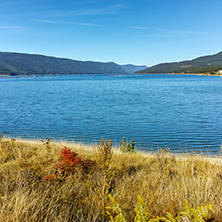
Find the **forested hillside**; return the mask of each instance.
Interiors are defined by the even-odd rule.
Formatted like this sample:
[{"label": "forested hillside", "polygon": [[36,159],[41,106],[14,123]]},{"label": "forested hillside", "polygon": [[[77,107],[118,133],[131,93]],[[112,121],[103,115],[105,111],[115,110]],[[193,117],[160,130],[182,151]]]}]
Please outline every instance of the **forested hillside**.
[{"label": "forested hillside", "polygon": [[215,74],[218,70],[222,70],[222,52],[220,52],[214,55],[204,56],[191,60],[184,61],[180,62],[168,63],[162,63],[143,70],[137,72],[135,72],[139,74],[160,73],[204,73]]},{"label": "forested hillside", "polygon": [[16,53],[0,52],[0,74],[12,74],[10,75],[17,74],[33,75],[44,74],[128,74],[125,70],[121,68],[121,66],[112,62],[107,63],[88,61],[79,61],[68,59],[61,58],[51,57],[39,55]]}]

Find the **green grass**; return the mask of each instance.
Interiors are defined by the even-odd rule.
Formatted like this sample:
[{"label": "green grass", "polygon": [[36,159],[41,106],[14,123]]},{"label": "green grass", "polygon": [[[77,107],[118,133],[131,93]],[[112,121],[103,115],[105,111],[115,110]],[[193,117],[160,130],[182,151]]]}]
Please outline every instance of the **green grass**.
[{"label": "green grass", "polygon": [[[81,156],[82,163],[89,161],[91,164],[89,170],[85,171],[78,167],[75,168],[75,172],[58,174],[59,168],[54,166],[61,166],[61,150],[63,146],[59,143],[54,143],[49,139],[43,142],[3,139],[0,142],[0,221],[109,221],[110,217],[107,213],[107,207],[113,206],[109,194],[121,205],[121,210],[126,215],[127,221],[133,221],[136,216],[136,211],[138,203],[138,195],[142,198],[144,205],[149,213],[150,218],[165,217],[169,213],[176,216],[184,210],[184,203],[186,199],[192,208],[212,204],[214,212],[209,214],[205,221],[222,221],[222,159],[218,157],[211,157],[186,154],[178,156],[168,152],[161,152],[154,154],[146,154],[138,152],[132,153],[123,153],[118,150],[111,149],[111,141],[104,141],[97,145],[91,147],[72,143],[61,143]],[[49,175],[53,175],[52,179],[46,179]]]}]

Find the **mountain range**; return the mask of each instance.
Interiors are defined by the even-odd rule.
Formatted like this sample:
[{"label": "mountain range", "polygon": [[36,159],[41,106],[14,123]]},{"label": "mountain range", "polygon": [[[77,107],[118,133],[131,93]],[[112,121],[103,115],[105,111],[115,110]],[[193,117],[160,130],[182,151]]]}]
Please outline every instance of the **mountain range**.
[{"label": "mountain range", "polygon": [[148,68],[148,67],[144,65],[138,66],[130,64],[125,64],[127,65],[121,65],[121,67],[129,73],[132,74],[140,70],[142,70]]},{"label": "mountain range", "polygon": [[20,53],[0,52],[0,74],[9,74],[13,75],[20,74],[26,75],[51,74],[128,74],[128,72],[124,70],[121,66],[113,62],[104,63],[100,62],[86,61],[81,61],[69,59],[52,57],[41,55],[28,54]]},{"label": "mountain range", "polygon": [[63,58],[59,58],[41,55],[30,54],[20,53],[4,52],[0,52],[0,74],[13,75],[36,75],[59,74],[119,74],[129,74],[147,67],[143,66],[125,65],[121,66],[113,62],[109,62],[105,63],[101,62],[85,61],[81,61]]},{"label": "mountain range", "polygon": [[163,63],[148,68],[145,66],[137,66],[130,64],[124,65],[120,65],[113,62],[109,62],[105,63],[104,62],[84,61],[74,60],[70,59],[53,57],[41,55],[20,53],[4,52],[0,52],[0,74],[15,75],[37,75],[60,74],[58,75],[67,74],[115,74],[119,75],[137,73],[135,74],[176,73],[198,73],[217,74],[218,70],[222,70],[222,51],[214,55],[202,56],[192,60],[188,60],[179,62]]},{"label": "mountain range", "polygon": [[142,70],[135,72],[138,74],[149,74],[154,73],[152,74],[159,73],[206,73],[213,74],[217,73],[218,70],[222,70],[222,51],[218,53],[217,54],[199,57],[195,59],[178,62],[166,63],[162,63]]}]

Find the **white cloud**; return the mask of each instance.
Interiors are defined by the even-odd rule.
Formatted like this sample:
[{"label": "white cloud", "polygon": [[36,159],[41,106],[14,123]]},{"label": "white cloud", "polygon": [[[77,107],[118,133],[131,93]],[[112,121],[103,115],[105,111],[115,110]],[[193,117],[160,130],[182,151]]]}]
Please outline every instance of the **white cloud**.
[{"label": "white cloud", "polygon": [[10,31],[14,31],[18,32],[25,31],[30,28],[26,27],[18,26],[0,26],[0,30]]},{"label": "white cloud", "polygon": [[95,26],[100,27],[98,26],[103,26],[103,25],[91,23],[76,23],[72,22],[71,24],[83,26]]},{"label": "white cloud", "polygon": [[136,29],[147,30],[150,29],[148,30],[152,29],[149,27],[133,27],[131,28]]},{"label": "white cloud", "polygon": [[121,10],[127,7],[124,7],[126,6],[119,4],[115,4],[117,5],[111,5],[106,7],[98,8],[81,8],[76,10],[68,11],[55,11],[48,14],[48,16],[53,17],[58,17],[75,16],[81,16],[98,15],[104,15],[115,14],[120,13]]},{"label": "white cloud", "polygon": [[39,20],[35,20],[35,22],[44,23],[57,24],[62,22],[59,21],[47,20],[37,19]]},{"label": "white cloud", "polygon": [[133,29],[148,30],[152,31],[152,35],[151,33],[150,35],[162,36],[160,35],[176,36],[180,36],[195,35],[204,35],[209,33],[205,32],[194,31],[180,30],[175,30],[165,29],[157,28],[143,27],[137,26],[139,27],[130,27]]},{"label": "white cloud", "polygon": [[35,22],[45,23],[54,24],[69,24],[83,26],[93,26],[100,27],[104,25],[92,23],[85,23],[73,22],[63,21],[47,20],[35,20]]}]

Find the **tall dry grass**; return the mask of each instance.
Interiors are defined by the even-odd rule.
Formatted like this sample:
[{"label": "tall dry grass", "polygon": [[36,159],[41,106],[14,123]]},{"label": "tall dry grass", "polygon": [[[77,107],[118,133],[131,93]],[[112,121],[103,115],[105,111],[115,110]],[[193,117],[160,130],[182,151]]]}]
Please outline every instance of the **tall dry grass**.
[{"label": "tall dry grass", "polygon": [[[100,145],[93,147],[87,147],[77,144],[65,144],[81,155],[83,155],[83,159],[90,160],[93,164],[88,172],[77,170],[70,176],[57,175],[53,167],[59,162],[61,145],[47,140],[42,142],[19,141],[15,141],[11,139],[0,139],[0,221],[110,221],[105,208],[110,205],[110,201],[107,195],[111,195],[121,206],[123,210],[127,215],[127,221],[132,221],[135,216],[135,208],[138,200],[138,196],[141,196],[151,216],[165,216],[168,211],[174,215],[183,210],[183,205],[185,198],[194,208],[201,205],[212,204],[215,212],[208,219],[208,221],[222,221],[222,162],[220,157],[210,157],[186,154],[178,156],[168,152],[160,152],[155,154],[133,153],[122,153],[117,150],[111,150],[109,141],[103,141]],[[47,175],[51,175],[53,172],[55,176],[54,179],[44,179]]]}]

